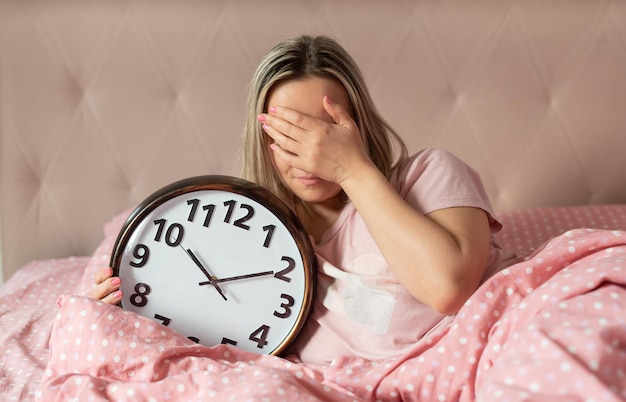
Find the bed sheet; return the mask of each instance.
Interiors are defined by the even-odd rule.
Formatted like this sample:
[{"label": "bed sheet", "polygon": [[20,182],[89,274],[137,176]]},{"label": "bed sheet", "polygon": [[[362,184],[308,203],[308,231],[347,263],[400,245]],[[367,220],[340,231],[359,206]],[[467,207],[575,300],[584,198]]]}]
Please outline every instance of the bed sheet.
[{"label": "bed sheet", "polygon": [[5,401],[28,401],[33,399],[35,389],[40,381],[48,361],[51,324],[58,311],[56,301],[59,295],[77,289],[90,257],[58,259],[32,262],[21,268],[0,290],[0,394]]},{"label": "bed sheet", "polygon": [[616,204],[604,204],[600,205],[554,207],[519,209],[503,212],[498,215],[503,224],[503,229],[496,236],[503,247],[514,252],[521,257],[529,256],[539,247],[551,239],[569,230],[577,228],[617,229],[626,230],[626,205]]},{"label": "bed sheet", "polygon": [[[84,295],[90,287],[94,271],[108,263],[108,257],[115,237],[129,211],[124,211],[104,226],[104,240],[92,256],[38,261],[28,264],[12,277],[0,290],[0,394],[6,400],[33,400],[49,360],[52,325],[58,312],[69,309],[69,299],[90,304],[75,295]],[[360,393],[359,398],[375,397],[378,392],[388,397],[407,394],[418,395],[429,390],[414,382],[416,378],[421,378],[423,383],[435,378],[410,365],[401,364],[402,360],[385,363],[339,360],[327,371],[321,372],[317,369],[289,363],[279,359],[268,359],[273,362],[262,370],[263,378],[272,380],[266,384],[272,384],[277,373],[290,373],[290,377],[283,376],[279,382],[307,392],[302,394],[314,398],[326,399],[328,391],[342,396],[349,395],[355,384],[349,384],[363,377],[362,368],[369,367],[366,371],[379,378],[382,385],[384,373],[412,373],[413,382],[405,384],[405,391],[378,386],[369,393]],[[626,205],[601,205],[597,206],[535,209],[512,211],[500,215],[506,227],[498,236],[504,245],[522,255],[528,255],[545,241],[571,228],[592,227],[607,229],[626,229]],[[585,302],[585,297],[592,299],[604,295],[624,315],[623,297],[619,297],[624,288],[616,284],[600,287],[605,290],[579,295],[579,303],[592,305],[598,301]],[[216,359],[215,370],[222,371],[257,373],[251,360],[245,364],[245,370],[236,360],[237,352],[226,349],[216,353],[226,353],[232,357]],[[623,324],[619,325],[609,346],[622,353],[626,343]],[[415,353],[424,355],[437,341],[436,337],[416,345]],[[457,337],[458,346],[473,344],[468,337]],[[457,322],[455,331],[470,333],[471,329]],[[425,361],[422,356],[405,357],[408,362]],[[626,384],[623,371],[616,370],[619,380]],[[113,384],[105,382],[101,384],[109,393]],[[68,295],[60,299],[61,311],[56,303],[60,294]],[[532,371],[533,358],[524,364]],[[511,378],[502,378],[502,384],[510,384]],[[495,328],[493,320],[485,323],[489,328]],[[610,391],[610,395],[619,395],[623,390]],[[49,370],[47,386],[53,384]],[[96,311],[107,306],[90,306]],[[180,345],[176,345],[171,351],[180,351]],[[50,395],[40,389],[42,398]],[[184,346],[185,353],[195,350]],[[254,378],[254,382],[264,382],[262,378]],[[488,306],[479,302],[483,311]],[[476,374],[484,369],[476,366]],[[446,339],[452,335],[438,334]],[[156,382],[168,383],[167,378]],[[449,369],[458,374],[460,369]],[[604,235],[612,232],[600,232]],[[620,301],[613,301],[616,296]]]},{"label": "bed sheet", "polygon": [[211,348],[199,345],[151,320],[86,297],[67,295],[59,299],[59,311],[53,324],[50,359],[37,396],[44,400],[77,398],[81,400],[145,400],[169,397],[178,400],[203,400],[210,397],[220,401],[239,400],[306,401],[440,400],[444,401],[573,400],[620,401],[626,397],[626,232],[579,229],[556,238],[528,260],[501,271],[481,286],[462,308],[450,325],[421,340],[406,355],[381,361],[370,361],[353,357],[336,357],[328,367],[294,363],[288,360],[248,353],[225,345]]}]

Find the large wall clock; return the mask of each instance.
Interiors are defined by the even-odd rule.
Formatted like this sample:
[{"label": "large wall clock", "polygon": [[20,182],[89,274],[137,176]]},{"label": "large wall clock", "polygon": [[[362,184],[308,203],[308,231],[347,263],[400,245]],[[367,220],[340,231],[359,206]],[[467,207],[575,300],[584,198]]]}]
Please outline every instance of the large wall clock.
[{"label": "large wall clock", "polygon": [[302,327],[313,303],[316,278],[314,253],[308,236],[293,213],[282,201],[265,189],[247,181],[229,176],[207,175],[180,180],[157,191],[140,204],[128,218],[117,238],[111,259],[114,274],[122,279],[122,307],[152,319],[204,345],[231,344],[244,350],[264,354],[281,354],[295,338]]}]

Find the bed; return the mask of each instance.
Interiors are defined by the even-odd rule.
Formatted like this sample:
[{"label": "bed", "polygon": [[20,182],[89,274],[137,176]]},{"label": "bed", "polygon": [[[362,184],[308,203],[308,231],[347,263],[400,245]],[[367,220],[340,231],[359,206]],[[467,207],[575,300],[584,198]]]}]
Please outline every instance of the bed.
[{"label": "bed", "polygon": [[[0,0],[0,249],[2,281],[0,295],[0,392],[6,400],[263,400],[499,400],[574,400],[617,401],[626,399],[626,113],[626,1],[324,1],[152,1]],[[228,346],[202,347],[148,320],[86,298],[95,269],[107,265],[114,239],[130,210],[155,190],[176,180],[200,174],[237,175],[247,82],[260,58],[277,41],[304,33],[323,33],[337,38],[360,64],[378,108],[404,138],[412,152],[428,147],[446,147],[479,171],[504,229],[497,235],[503,246],[516,252],[522,260],[484,283],[446,328],[424,337],[407,355],[379,362],[339,356],[328,366],[298,364],[282,358],[251,355]]]}]

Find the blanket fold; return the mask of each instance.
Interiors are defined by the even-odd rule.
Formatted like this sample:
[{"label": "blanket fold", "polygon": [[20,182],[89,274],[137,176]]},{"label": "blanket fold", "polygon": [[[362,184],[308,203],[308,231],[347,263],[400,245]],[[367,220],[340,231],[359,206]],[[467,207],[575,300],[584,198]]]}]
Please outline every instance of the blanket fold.
[{"label": "blanket fold", "polygon": [[36,396],[44,400],[79,398],[83,400],[148,400],[169,397],[179,400],[258,400],[312,401],[379,400],[385,401],[420,400],[438,401],[571,400],[621,401],[626,395],[626,232],[581,229],[568,232],[552,240],[530,258],[498,273],[482,285],[460,310],[450,325],[421,340],[406,354],[380,361],[371,361],[349,356],[338,357],[328,366],[310,365],[276,357],[251,354],[226,345],[209,348],[199,345],[153,321],[118,308],[80,296],[64,295],[59,298],[59,310],[52,329],[50,359]]}]

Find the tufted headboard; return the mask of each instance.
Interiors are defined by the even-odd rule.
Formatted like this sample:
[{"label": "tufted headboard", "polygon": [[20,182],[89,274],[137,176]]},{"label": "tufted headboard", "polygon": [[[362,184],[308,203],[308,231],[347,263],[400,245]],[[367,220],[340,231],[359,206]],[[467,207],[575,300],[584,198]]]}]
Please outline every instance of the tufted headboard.
[{"label": "tufted headboard", "polygon": [[304,33],[323,33],[337,38],[359,63],[380,110],[414,150],[433,145],[448,148],[479,170],[497,211],[528,207],[626,202],[626,1],[594,0],[547,1],[478,0],[474,1],[404,0],[217,1],[199,0],[0,0],[0,225],[2,270],[5,281],[23,264],[34,259],[90,254],[102,236],[102,224],[114,215],[137,204],[154,190],[181,177],[211,173],[238,175],[238,156],[247,84],[258,61],[277,41]]}]

